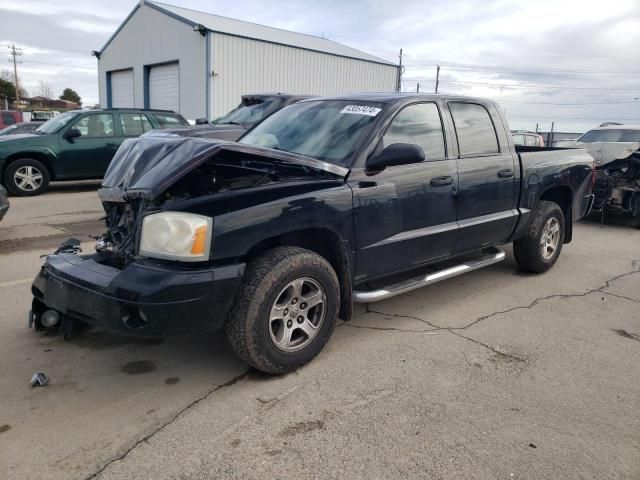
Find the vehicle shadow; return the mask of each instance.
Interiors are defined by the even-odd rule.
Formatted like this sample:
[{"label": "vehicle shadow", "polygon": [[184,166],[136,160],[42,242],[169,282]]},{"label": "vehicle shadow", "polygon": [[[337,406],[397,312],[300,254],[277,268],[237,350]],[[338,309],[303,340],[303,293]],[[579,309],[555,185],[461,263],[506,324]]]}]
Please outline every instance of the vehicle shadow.
[{"label": "vehicle shadow", "polygon": [[581,219],[580,222],[595,225],[593,224],[598,224],[602,226],[610,226],[630,228],[635,228],[640,225],[640,219],[637,217],[632,217],[623,215],[605,214],[603,217],[600,212],[593,212],[588,216]]},{"label": "vehicle shadow", "polygon": [[45,194],[62,193],[72,193],[90,191],[97,191],[100,187],[102,180],[86,180],[84,181],[77,181],[51,182],[47,191]]}]

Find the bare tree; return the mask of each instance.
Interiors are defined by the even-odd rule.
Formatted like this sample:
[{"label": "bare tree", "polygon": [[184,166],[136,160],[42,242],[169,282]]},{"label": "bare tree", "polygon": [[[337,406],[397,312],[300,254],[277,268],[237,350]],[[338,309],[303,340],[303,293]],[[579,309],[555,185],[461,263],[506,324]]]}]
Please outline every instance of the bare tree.
[{"label": "bare tree", "polygon": [[47,98],[52,98],[53,96],[53,92],[52,88],[49,83],[41,80],[37,89],[38,95]]}]

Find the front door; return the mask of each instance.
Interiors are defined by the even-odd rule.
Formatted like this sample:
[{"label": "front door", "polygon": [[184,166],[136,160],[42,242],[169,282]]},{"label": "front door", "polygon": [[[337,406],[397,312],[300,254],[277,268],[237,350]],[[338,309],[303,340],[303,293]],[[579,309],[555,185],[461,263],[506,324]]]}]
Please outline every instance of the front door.
[{"label": "front door", "polygon": [[396,114],[383,137],[380,149],[394,143],[412,143],[421,146],[425,153],[426,160],[422,163],[388,167],[380,172],[373,173],[360,169],[353,169],[349,182],[354,192],[356,239],[356,281],[410,269],[450,255],[455,245],[458,229],[456,221],[456,191],[458,182],[456,158],[448,158],[439,107],[435,103],[428,102],[408,105]]},{"label": "front door", "polygon": [[516,192],[516,169],[520,167],[515,162],[514,157],[505,144],[501,150],[496,132],[495,126],[488,111],[483,105],[466,102],[449,102],[448,106],[453,120],[459,148],[458,170],[459,176],[458,221],[460,231],[455,251],[461,253],[504,242],[511,234],[518,216]]},{"label": "front door", "polygon": [[65,178],[102,178],[122,139],[121,137],[116,137],[116,132],[113,114],[109,113],[93,113],[82,116],[79,120],[68,126],[67,129],[76,128],[82,135],[68,140],[61,136],[60,141],[60,158],[59,162],[61,175]]}]

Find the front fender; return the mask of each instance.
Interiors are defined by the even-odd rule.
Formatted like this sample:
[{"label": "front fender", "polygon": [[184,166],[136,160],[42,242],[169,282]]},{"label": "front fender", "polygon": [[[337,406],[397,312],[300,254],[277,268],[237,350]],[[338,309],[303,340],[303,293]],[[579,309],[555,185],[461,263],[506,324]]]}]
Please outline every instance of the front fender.
[{"label": "front fender", "polygon": [[41,146],[31,146],[27,148],[6,151],[3,149],[0,153],[0,183],[4,183],[4,173],[7,167],[12,161],[23,158],[30,158],[41,161],[46,165],[49,171],[53,180],[55,177],[55,172],[54,167],[57,157],[56,153],[49,147]]}]

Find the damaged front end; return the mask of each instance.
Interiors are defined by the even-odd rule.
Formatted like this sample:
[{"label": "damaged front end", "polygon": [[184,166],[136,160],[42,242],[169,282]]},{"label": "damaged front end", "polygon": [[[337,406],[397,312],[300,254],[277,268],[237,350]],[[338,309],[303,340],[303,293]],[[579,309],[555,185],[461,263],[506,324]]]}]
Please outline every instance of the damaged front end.
[{"label": "damaged front end", "polygon": [[214,262],[210,254],[216,215],[262,203],[304,189],[316,189],[327,183],[343,181],[348,169],[292,154],[234,143],[190,138],[159,136],[128,140],[124,142],[110,165],[99,193],[105,212],[106,231],[97,241],[95,254],[78,255],[75,243],[48,256],[32,286],[34,297],[30,319],[37,329],[49,328],[70,329],[86,322],[120,334],[149,337],[209,332],[219,329],[223,325],[246,265],[239,261]]},{"label": "damaged front end", "polygon": [[596,159],[596,177],[593,192],[595,196],[594,209],[604,214],[609,213],[634,217],[639,220],[638,225],[640,227],[640,152],[638,143],[625,146],[618,145],[615,152],[603,157],[602,151],[595,150],[592,154]]}]

